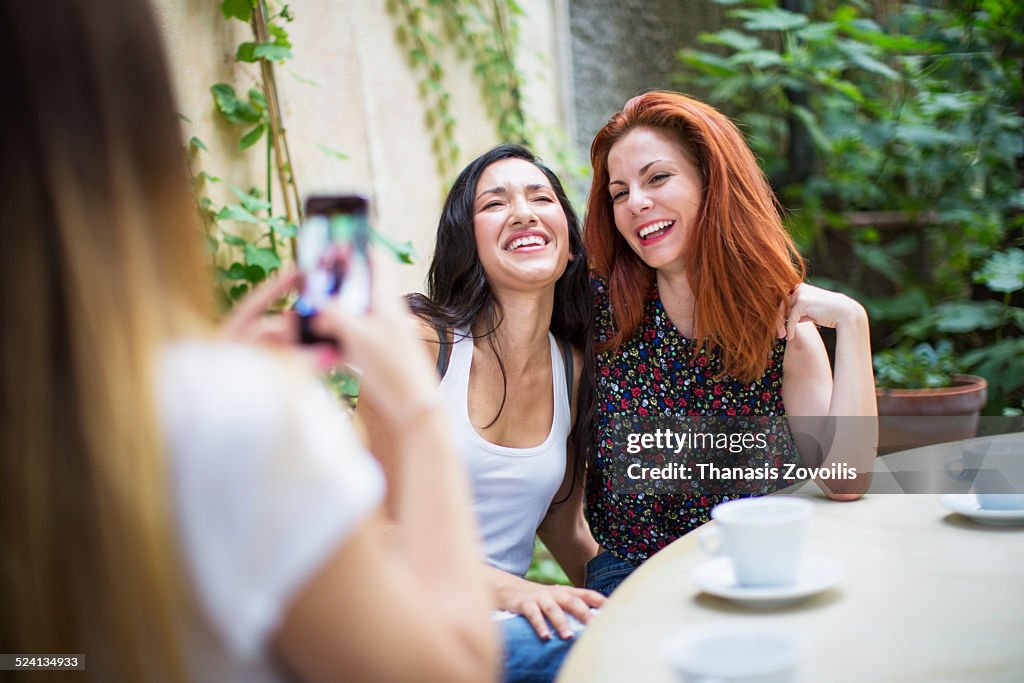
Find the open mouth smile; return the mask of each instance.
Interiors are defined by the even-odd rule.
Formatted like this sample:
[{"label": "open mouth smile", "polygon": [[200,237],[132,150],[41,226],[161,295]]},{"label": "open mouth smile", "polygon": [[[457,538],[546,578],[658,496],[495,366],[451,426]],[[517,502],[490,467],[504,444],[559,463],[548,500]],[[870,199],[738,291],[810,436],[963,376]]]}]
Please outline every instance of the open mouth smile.
[{"label": "open mouth smile", "polygon": [[540,250],[547,246],[550,240],[542,234],[537,232],[515,234],[504,246],[504,250],[510,252],[531,252]]},{"label": "open mouth smile", "polygon": [[642,243],[651,241],[663,236],[675,225],[676,221],[672,220],[658,220],[643,225],[635,232]]}]

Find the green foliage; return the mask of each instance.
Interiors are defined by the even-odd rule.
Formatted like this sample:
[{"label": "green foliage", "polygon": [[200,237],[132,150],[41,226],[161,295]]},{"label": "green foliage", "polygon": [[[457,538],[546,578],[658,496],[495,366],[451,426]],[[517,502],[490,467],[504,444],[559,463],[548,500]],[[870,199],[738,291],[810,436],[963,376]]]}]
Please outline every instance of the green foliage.
[{"label": "green foliage", "polygon": [[842,289],[865,303],[873,321],[875,349],[899,343],[948,339],[968,370],[985,375],[993,388],[993,411],[1024,392],[1024,354],[1015,356],[1024,326],[1024,310],[1020,307],[1024,270],[1024,194],[1018,165],[1024,153],[1024,122],[1018,112],[1022,100],[1021,59],[1024,55],[1024,6],[1010,0],[983,0],[967,3],[918,2],[893,4],[888,14],[868,15],[870,4],[855,2],[822,2],[806,15],[783,10],[772,0],[723,3],[737,25],[700,37],[707,49],[682,49],[680,82],[708,93],[710,101],[736,117],[787,209],[787,222],[818,273],[842,282]]},{"label": "green foliage", "polygon": [[235,18],[247,22],[249,21],[254,7],[257,0],[223,0],[221,7],[222,13],[225,19]]},{"label": "green foliage", "polygon": [[[204,171],[193,177],[193,187],[206,229],[207,250],[217,273],[218,291],[223,294],[223,303],[226,308],[283,264],[283,245],[296,236],[298,216],[275,215],[272,198],[273,187],[272,146],[271,131],[273,127],[272,114],[267,99],[267,83],[260,81],[241,96],[230,83],[216,83],[210,89],[216,110],[225,122],[242,130],[237,144],[239,151],[247,150],[265,140],[267,166],[265,187],[246,191],[234,185],[226,185],[237,201],[218,206],[206,193],[210,183],[219,183],[220,179]],[[236,19],[253,25],[254,35],[257,31],[254,11],[260,1],[266,20],[266,30],[272,40],[244,42],[236,50],[236,60],[240,62],[280,61],[291,57],[291,43],[284,25],[294,19],[287,4],[275,14],[268,14],[265,0],[222,0],[221,11],[226,20]],[[189,145],[190,161],[195,162],[199,151],[208,152],[206,145],[194,136]]]},{"label": "green foliage", "polygon": [[452,175],[459,156],[459,148],[455,138],[457,122],[451,107],[451,95],[446,85],[446,75],[439,58],[442,37],[455,47],[458,58],[470,60],[481,89],[481,95],[490,116],[495,122],[499,140],[525,143],[526,118],[521,97],[522,83],[514,58],[517,30],[515,18],[523,13],[514,0],[389,0],[386,6],[397,22],[395,38],[408,51],[409,64],[420,76],[420,96],[427,105],[426,124],[432,135],[432,146],[441,176],[446,178]]},{"label": "green foliage", "polygon": [[345,371],[336,369],[332,369],[327,374],[325,380],[328,388],[332,393],[350,413],[354,411],[358,402],[359,386],[359,381],[357,377]]},{"label": "green foliage", "polygon": [[876,354],[874,358],[875,377],[877,386],[884,388],[915,389],[928,389],[948,387],[953,385],[953,377],[961,372],[957,359],[953,352],[953,346],[947,339],[934,346],[927,343],[922,343],[910,348],[889,349]]},{"label": "green foliage", "polygon": [[[266,184],[264,189],[253,188],[248,191],[227,183],[228,189],[237,200],[218,207],[206,191],[221,179],[205,171],[192,173],[193,189],[206,232],[204,244],[217,273],[217,288],[226,309],[283,264],[282,246],[297,236],[299,216],[275,215],[272,197],[273,185],[272,140],[271,133],[275,128],[283,133],[281,122],[276,121],[267,100],[270,83],[262,80],[241,98],[232,84],[216,83],[210,89],[215,107],[225,123],[245,129],[238,142],[239,151],[247,150],[262,140],[266,140]],[[281,62],[292,58],[292,44],[285,25],[294,20],[289,5],[284,5],[274,14],[269,13],[266,0],[222,0],[221,9],[225,19],[235,19],[252,24],[254,36],[260,34],[259,23],[270,40],[243,41],[236,50],[236,61],[244,63]],[[344,372],[334,371],[327,376],[328,387],[350,408],[354,408],[358,392],[358,379]],[[412,263],[414,256],[411,242],[400,243],[374,231],[373,239],[402,262]],[[190,170],[198,160],[200,152],[209,153],[209,149],[200,138],[192,136],[187,147]],[[286,163],[282,191],[294,190],[295,181],[290,165]],[[347,154],[318,143],[319,149],[333,158],[345,162]],[[263,14],[254,14],[258,4]],[[264,69],[263,79],[269,76]]]},{"label": "green foliage", "polygon": [[571,585],[571,582],[559,565],[539,538],[535,538],[534,551],[530,568],[525,577],[528,580],[544,584],[552,584]]}]

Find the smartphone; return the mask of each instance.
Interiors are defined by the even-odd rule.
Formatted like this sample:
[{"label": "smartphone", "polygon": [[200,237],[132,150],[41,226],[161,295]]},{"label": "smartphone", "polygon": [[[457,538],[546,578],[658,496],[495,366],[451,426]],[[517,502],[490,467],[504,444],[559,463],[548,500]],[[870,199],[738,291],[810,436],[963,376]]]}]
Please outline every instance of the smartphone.
[{"label": "smartphone", "polygon": [[305,219],[299,231],[297,249],[297,263],[304,277],[304,283],[295,306],[300,318],[300,338],[303,343],[332,342],[313,333],[310,322],[329,301],[336,298],[346,311],[357,315],[369,311],[372,279],[368,250],[370,232],[368,199],[360,195],[310,196],[306,203]]}]

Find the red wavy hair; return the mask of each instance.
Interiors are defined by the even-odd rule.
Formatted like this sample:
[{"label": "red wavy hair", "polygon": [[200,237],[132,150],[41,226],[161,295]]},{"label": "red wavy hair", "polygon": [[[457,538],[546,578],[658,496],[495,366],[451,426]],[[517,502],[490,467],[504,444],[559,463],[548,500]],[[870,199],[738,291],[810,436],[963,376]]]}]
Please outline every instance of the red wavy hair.
[{"label": "red wavy hair", "polygon": [[597,134],[590,149],[593,175],[584,232],[584,245],[595,274],[606,279],[616,332],[597,351],[616,349],[635,334],[655,282],[655,272],[637,256],[616,228],[608,187],[609,177],[607,161],[610,148],[633,129],[649,129],[666,134],[696,161],[703,180],[703,199],[691,232],[692,247],[686,250],[685,267],[695,298],[695,322],[698,347],[721,348],[725,372],[743,382],[752,382],[764,374],[776,337],[780,305],[805,276],[804,262],[782,223],[776,198],[740,131],[728,118],[710,106],[678,93],[654,90],[633,98]]}]

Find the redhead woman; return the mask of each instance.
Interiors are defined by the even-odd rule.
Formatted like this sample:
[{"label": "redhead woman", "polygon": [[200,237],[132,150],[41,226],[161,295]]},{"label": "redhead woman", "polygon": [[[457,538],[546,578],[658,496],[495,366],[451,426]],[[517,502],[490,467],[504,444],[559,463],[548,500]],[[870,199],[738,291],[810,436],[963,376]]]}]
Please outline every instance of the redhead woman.
[{"label": "redhead woman", "polygon": [[[746,415],[762,417],[775,426],[767,437],[774,457],[791,461],[798,445],[803,464],[838,464],[869,472],[875,443],[873,422],[827,419],[876,415],[867,318],[862,306],[846,296],[803,283],[804,265],[783,225],[771,189],[736,126],[712,107],[675,92],[650,92],[631,99],[598,133],[591,146],[593,176],[584,235],[595,278],[597,390],[595,452],[587,475],[587,515],[595,537],[605,550],[588,565],[587,585],[608,594],[634,568],[670,542],[709,520],[711,507],[729,498],[769,493],[777,487],[773,481],[754,488],[707,480],[704,491],[657,496],[630,495],[615,425],[642,413],[678,419]],[[832,499],[851,500],[861,496],[867,477],[845,482],[819,482]],[[835,368],[831,366],[817,326],[836,329]],[[834,439],[824,434],[830,423],[837,429]],[[789,429],[801,435],[795,445]]]}]

